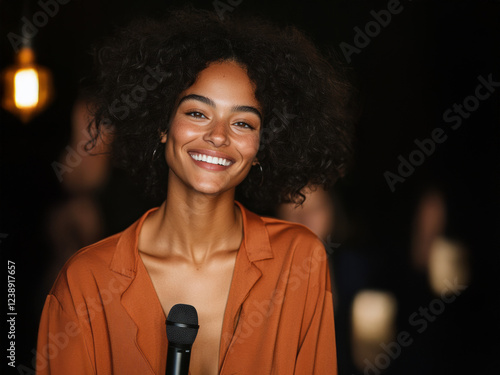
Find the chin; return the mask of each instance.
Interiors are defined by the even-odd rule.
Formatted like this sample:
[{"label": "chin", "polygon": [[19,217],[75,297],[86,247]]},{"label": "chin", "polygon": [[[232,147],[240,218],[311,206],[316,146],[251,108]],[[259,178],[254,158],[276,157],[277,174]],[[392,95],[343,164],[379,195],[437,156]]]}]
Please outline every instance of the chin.
[{"label": "chin", "polygon": [[200,193],[208,195],[219,195],[225,192],[231,188],[223,187],[221,186],[216,184],[210,183],[204,183],[200,184],[200,183],[192,186],[193,190]]}]

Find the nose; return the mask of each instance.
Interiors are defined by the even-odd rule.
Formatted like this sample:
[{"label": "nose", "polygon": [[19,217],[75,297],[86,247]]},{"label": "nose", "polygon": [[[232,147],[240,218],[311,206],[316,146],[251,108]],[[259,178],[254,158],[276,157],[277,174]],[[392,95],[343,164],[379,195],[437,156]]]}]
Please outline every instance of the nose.
[{"label": "nose", "polygon": [[219,147],[223,146],[228,145],[229,141],[228,132],[228,126],[225,121],[221,120],[216,120],[212,125],[207,131],[204,136],[203,139],[215,147]]}]

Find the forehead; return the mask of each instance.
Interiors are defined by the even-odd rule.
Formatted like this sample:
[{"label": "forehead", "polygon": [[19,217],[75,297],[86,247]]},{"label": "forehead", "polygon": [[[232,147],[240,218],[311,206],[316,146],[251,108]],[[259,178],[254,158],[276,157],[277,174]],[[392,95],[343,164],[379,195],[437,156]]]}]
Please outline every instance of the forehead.
[{"label": "forehead", "polygon": [[249,78],[245,68],[241,65],[233,61],[224,61],[222,62],[216,62],[212,63],[198,74],[197,78],[193,85],[183,92],[183,95],[194,94],[202,95],[222,104],[225,102],[240,105],[251,105],[260,107],[255,95],[256,86]]}]

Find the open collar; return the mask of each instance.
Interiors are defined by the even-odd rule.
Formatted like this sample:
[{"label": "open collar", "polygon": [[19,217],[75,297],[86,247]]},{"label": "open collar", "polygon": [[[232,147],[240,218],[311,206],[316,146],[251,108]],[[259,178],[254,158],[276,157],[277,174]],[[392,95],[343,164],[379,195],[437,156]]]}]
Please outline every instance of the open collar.
[{"label": "open collar", "polygon": [[254,213],[248,210],[239,202],[235,202],[242,212],[244,233],[243,240],[245,245],[246,253],[250,262],[256,262],[260,260],[273,258],[274,256],[270,243],[268,233],[262,218]]},{"label": "open collar", "polygon": [[[136,274],[139,260],[138,247],[138,240],[140,231],[144,222],[148,215],[157,210],[158,206],[149,210],[138,220],[123,232],[118,240],[115,252],[110,265],[111,270],[130,278],[134,278]],[[274,255],[269,240],[269,236],[262,218],[248,210],[239,202],[234,203],[239,207],[242,214],[244,233],[243,240],[249,262],[256,262],[260,260],[273,258]]]},{"label": "open collar", "polygon": [[145,220],[150,214],[158,209],[158,206],[149,210],[138,220],[122,232],[117,243],[116,248],[110,266],[110,270],[131,278],[135,278],[139,261],[138,246],[138,240],[141,228]]},{"label": "open collar", "polygon": [[[152,283],[139,255],[138,248],[138,240],[141,228],[147,216],[159,208],[154,208],[149,210],[138,220],[122,233],[117,243],[115,252],[110,265],[111,270],[127,277],[130,282],[121,297],[121,303],[135,324],[136,345],[154,374],[155,363],[161,363],[166,355],[166,338],[165,331],[158,328],[164,325],[165,317],[160,303]],[[243,224],[243,239],[238,253],[224,316],[219,354],[219,368],[222,372],[224,360],[231,345],[238,322],[241,309],[251,290],[263,274],[259,262],[274,258],[274,256],[265,224],[261,217],[248,210],[239,202],[235,202],[242,214]],[[155,343],[155,348],[162,347],[154,353],[149,352],[144,348],[151,347],[151,343]]]}]

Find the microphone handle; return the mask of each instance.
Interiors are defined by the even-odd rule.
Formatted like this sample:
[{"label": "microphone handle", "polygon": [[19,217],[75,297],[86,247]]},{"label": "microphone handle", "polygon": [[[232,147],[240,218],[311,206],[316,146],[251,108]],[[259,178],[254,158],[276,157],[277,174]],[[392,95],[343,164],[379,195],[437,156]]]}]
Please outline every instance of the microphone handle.
[{"label": "microphone handle", "polygon": [[166,367],[166,375],[188,375],[189,371],[190,358],[191,352],[191,348],[181,348],[169,345],[168,347]]}]

